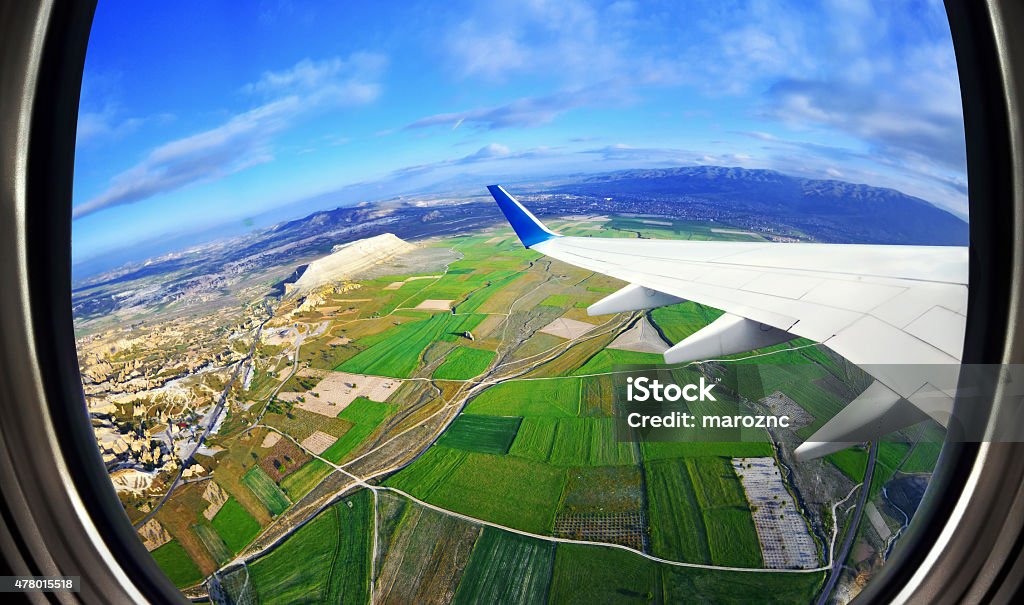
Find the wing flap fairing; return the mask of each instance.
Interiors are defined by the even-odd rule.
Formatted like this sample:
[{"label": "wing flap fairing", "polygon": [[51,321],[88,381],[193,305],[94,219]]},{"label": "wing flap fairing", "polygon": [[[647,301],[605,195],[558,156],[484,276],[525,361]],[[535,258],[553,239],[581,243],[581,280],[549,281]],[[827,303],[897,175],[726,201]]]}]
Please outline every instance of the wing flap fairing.
[{"label": "wing flap fairing", "polygon": [[664,353],[665,362],[669,364],[683,363],[703,359],[713,359],[775,345],[794,339],[795,335],[776,328],[729,313],[725,313],[713,322],[673,346]]},{"label": "wing flap fairing", "polygon": [[917,407],[880,382],[875,381],[862,393],[828,421],[804,443],[797,447],[794,453],[798,461],[807,460],[821,457],[839,451],[857,443],[873,439],[921,422],[928,419],[928,415]]},{"label": "wing flap fairing", "polygon": [[630,284],[591,305],[587,309],[588,316],[592,316],[646,310],[686,302],[684,299],[635,284]]}]

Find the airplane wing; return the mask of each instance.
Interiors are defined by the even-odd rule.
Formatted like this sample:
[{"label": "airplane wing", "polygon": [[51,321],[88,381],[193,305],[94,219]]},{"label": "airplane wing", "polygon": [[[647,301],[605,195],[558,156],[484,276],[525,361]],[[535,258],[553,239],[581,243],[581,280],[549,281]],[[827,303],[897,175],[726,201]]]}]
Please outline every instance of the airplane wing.
[{"label": "airplane wing", "polygon": [[816,458],[911,425],[931,417],[945,426],[949,421],[963,345],[967,299],[968,256],[966,247],[691,241],[560,236],[550,230],[499,185],[487,187],[522,242],[528,248],[558,260],[625,281],[629,285],[588,308],[591,315],[648,309],[689,300],[725,311],[722,317],[669,349],[664,355],[667,364],[707,359],[773,345],[801,336],[821,343],[874,376],[876,382],[795,450],[799,459]]}]

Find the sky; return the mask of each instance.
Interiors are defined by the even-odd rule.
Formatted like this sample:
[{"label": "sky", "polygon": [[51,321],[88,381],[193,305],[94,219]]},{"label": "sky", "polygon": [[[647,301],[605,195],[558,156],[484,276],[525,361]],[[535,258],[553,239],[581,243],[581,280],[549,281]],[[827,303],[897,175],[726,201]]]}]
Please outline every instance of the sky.
[{"label": "sky", "polygon": [[960,93],[948,23],[940,0],[832,0],[805,2],[771,0],[651,1],[329,2],[193,0],[169,3],[100,0],[87,52],[77,135],[73,211],[73,260],[79,262],[195,232],[231,232],[261,216],[307,215],[310,199],[331,207],[480,180],[481,189],[496,177],[506,181],[633,168],[709,165],[772,169],[798,176],[849,181],[900,190],[967,217],[966,161]]}]

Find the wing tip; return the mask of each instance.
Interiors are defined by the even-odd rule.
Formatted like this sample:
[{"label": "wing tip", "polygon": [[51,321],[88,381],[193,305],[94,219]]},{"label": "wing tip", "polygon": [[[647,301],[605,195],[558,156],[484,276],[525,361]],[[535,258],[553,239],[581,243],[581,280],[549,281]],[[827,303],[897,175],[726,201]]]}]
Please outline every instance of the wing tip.
[{"label": "wing tip", "polygon": [[487,188],[524,246],[528,248],[559,236],[542,224],[535,216],[505,190],[502,186],[496,184],[487,186]]}]

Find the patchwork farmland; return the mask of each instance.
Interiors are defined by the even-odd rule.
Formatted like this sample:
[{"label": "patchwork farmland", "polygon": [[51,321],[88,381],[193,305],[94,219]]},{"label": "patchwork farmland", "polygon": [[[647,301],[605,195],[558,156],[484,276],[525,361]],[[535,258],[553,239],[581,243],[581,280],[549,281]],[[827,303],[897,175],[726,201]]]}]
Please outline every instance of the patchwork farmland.
[{"label": "patchwork farmland", "polygon": [[[538,258],[502,227],[418,243],[427,267],[404,259],[299,299],[281,299],[255,354],[252,383],[231,385],[223,424],[194,458],[208,473],[195,482],[182,485],[153,516],[171,538],[151,551],[158,562],[191,597],[208,594],[211,584],[233,599],[266,602],[601,602],[613,594],[622,603],[718,599],[732,590],[751,599],[808,602],[823,583],[824,537],[832,531],[830,508],[863,478],[868,460],[864,449],[839,452],[814,468],[823,485],[809,486],[798,476],[779,478],[808,497],[799,511],[815,553],[796,573],[765,573],[778,566],[760,538],[762,504],[753,503],[734,462],[745,458],[787,459],[789,444],[822,424],[849,400],[840,386],[850,380],[845,366],[801,340],[771,348],[773,364],[759,375],[760,398],[727,395],[721,405],[694,406],[695,413],[754,412],[773,405],[799,416],[804,424],[793,434],[757,434],[741,442],[619,442],[614,431],[613,374],[633,365],[661,364],[660,349],[697,331],[720,314],[692,303],[609,317],[588,317],[585,307],[623,285],[609,278]],[[905,471],[922,472],[933,466],[937,448],[909,440],[884,448],[871,491],[880,516],[895,517],[881,500],[882,487]],[[606,217],[587,232],[633,227],[647,231],[665,227]],[[676,369],[679,379],[711,375],[719,368],[698,366]],[[147,516],[140,499],[133,518]]]}]

